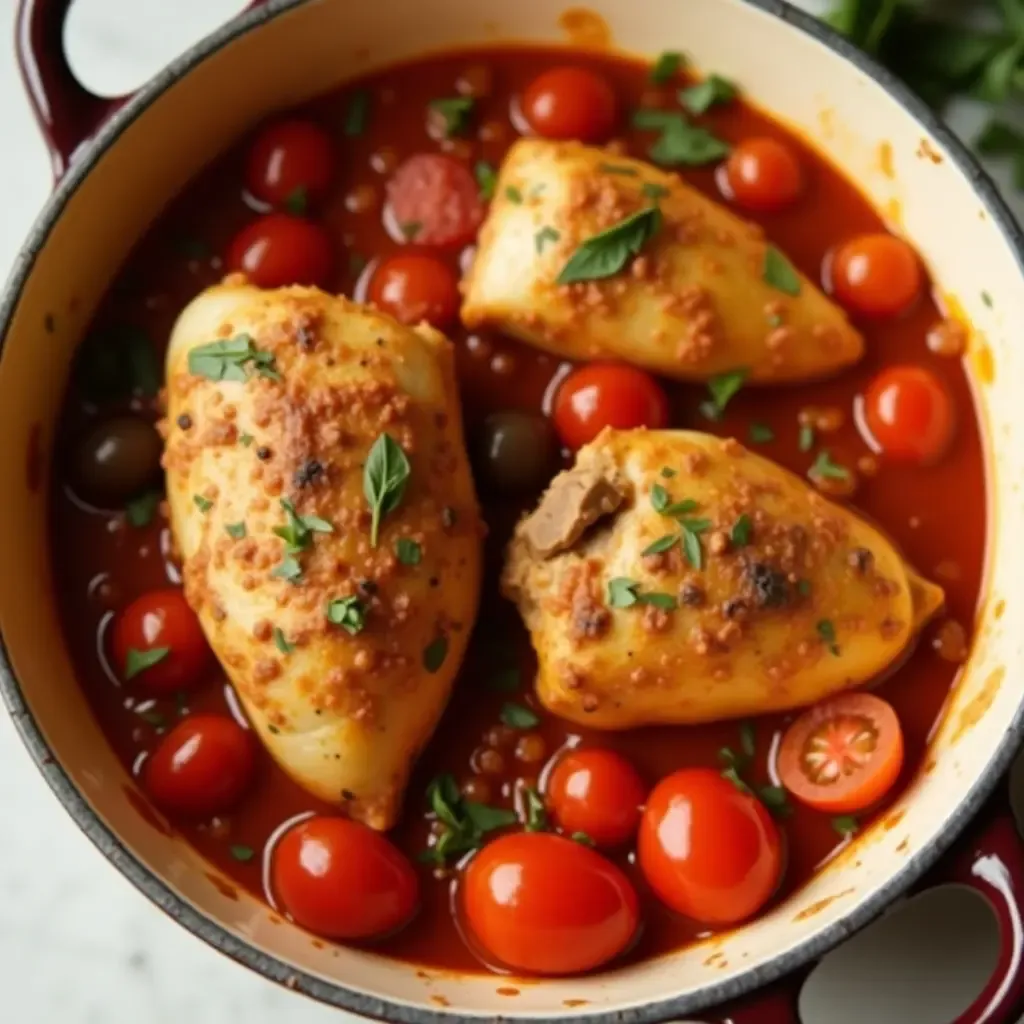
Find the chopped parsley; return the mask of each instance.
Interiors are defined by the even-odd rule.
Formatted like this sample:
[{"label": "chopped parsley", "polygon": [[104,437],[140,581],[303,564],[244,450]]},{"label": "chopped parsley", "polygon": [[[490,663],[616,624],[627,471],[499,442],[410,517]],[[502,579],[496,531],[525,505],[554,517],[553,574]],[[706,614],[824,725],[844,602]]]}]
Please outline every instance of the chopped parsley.
[{"label": "chopped parsley", "polygon": [[124,668],[124,677],[126,681],[130,680],[141,673],[164,660],[170,654],[170,647],[165,646],[142,650],[138,650],[134,648],[129,648],[126,653],[126,658]]},{"label": "chopped parsley", "polygon": [[762,274],[763,280],[772,287],[779,291],[792,296],[800,295],[801,287],[800,279],[796,271],[782,252],[772,245],[767,245],[765,252]]},{"label": "chopped parsley", "polygon": [[506,186],[505,193],[507,199],[514,204],[518,205],[523,202],[523,196],[521,190],[515,186]]},{"label": "chopped parsley", "polygon": [[375,441],[371,448],[364,466],[363,482],[364,494],[371,510],[371,546],[377,547],[381,520],[401,503],[411,471],[410,463],[400,445],[388,433],[382,433]]},{"label": "chopped parsley", "polygon": [[253,435],[246,433],[244,433],[239,436],[238,440],[240,444],[244,447],[249,447],[253,443],[254,439]]},{"label": "chopped parsley", "polygon": [[772,785],[764,785],[756,788],[756,794],[764,806],[776,817],[788,817],[792,812],[792,808],[788,801],[787,793],[783,787]]},{"label": "chopped parsley", "polygon": [[137,711],[138,717],[156,729],[161,731],[166,725],[166,719],[164,715],[155,709],[150,708],[145,710]]},{"label": "chopped parsley", "polygon": [[459,135],[465,134],[469,127],[470,119],[475,106],[475,101],[472,97],[464,96],[432,99],[429,103],[429,108],[440,116],[445,137],[449,138]]},{"label": "chopped parsley", "polygon": [[666,51],[661,53],[650,69],[650,80],[655,84],[665,84],[674,79],[685,64],[685,56],[679,51]]},{"label": "chopped parsley", "polygon": [[275,644],[280,651],[284,654],[290,654],[295,647],[288,641],[283,632],[279,627],[274,627],[273,632],[273,636]]},{"label": "chopped parsley", "polygon": [[549,226],[545,226],[535,233],[534,238],[536,253],[539,255],[543,253],[545,243],[549,241],[553,242],[557,242],[561,236],[559,232]]},{"label": "chopped parsley", "polygon": [[683,551],[686,559],[693,568],[700,570],[703,568],[703,551],[699,533],[684,526],[683,535]]},{"label": "chopped parsley", "polygon": [[852,815],[841,815],[833,818],[831,822],[833,829],[841,836],[845,838],[855,833],[859,827],[858,819]]},{"label": "chopped parsley", "polygon": [[671,533],[662,536],[653,541],[646,547],[642,550],[641,555],[644,557],[663,553],[669,550],[676,544],[679,539],[679,534]]},{"label": "chopped parsley", "polygon": [[677,471],[669,467],[662,467],[660,471],[661,477],[665,479],[671,479],[677,475]]},{"label": "chopped parsley", "polygon": [[832,621],[828,619],[822,619],[817,622],[816,627],[817,634],[828,647],[829,651],[835,656],[839,656],[840,649],[836,641],[836,632],[835,627]]},{"label": "chopped parsley", "polygon": [[525,818],[524,827],[527,832],[536,832],[546,830],[548,823],[546,808],[542,798],[535,788],[527,786],[522,789],[525,808]]},{"label": "chopped parsley", "polygon": [[664,197],[668,195],[670,190],[666,187],[657,183],[645,182],[642,186],[642,192],[647,197],[656,200]]},{"label": "chopped parsley", "polygon": [[280,578],[294,583],[299,581],[302,576],[302,566],[294,556],[285,556],[280,563],[271,570],[271,577]]},{"label": "chopped parsley", "polygon": [[230,851],[232,858],[241,863],[246,863],[252,860],[255,856],[255,852],[253,848],[246,845],[238,844],[230,845]]},{"label": "chopped parsley", "polygon": [[815,441],[815,432],[812,426],[806,424],[801,425],[798,436],[798,448],[803,453],[809,452],[814,445]]},{"label": "chopped parsley", "polygon": [[273,528],[273,533],[284,540],[286,554],[292,556],[299,554],[311,545],[313,533],[334,533],[332,524],[318,516],[312,515],[300,516],[289,498],[281,498],[280,503],[286,514],[286,524]]},{"label": "chopped parsley", "polygon": [[652,508],[660,514],[668,517],[675,518],[685,515],[696,510],[699,506],[698,502],[692,499],[684,499],[680,501],[673,502],[666,489],[659,483],[652,486],[650,499]]},{"label": "chopped parsley", "polygon": [[244,382],[256,375],[277,381],[282,379],[275,367],[275,356],[271,353],[258,349],[251,335],[243,333],[230,338],[215,341],[193,348],[188,354],[188,369],[191,374],[215,381],[235,381]]},{"label": "chopped parsley", "polygon": [[769,425],[761,423],[754,423],[750,425],[749,434],[751,442],[757,444],[764,444],[773,441],[775,436],[773,429]]},{"label": "chopped parsley", "polygon": [[518,819],[514,811],[490,806],[465,800],[460,793],[453,777],[449,774],[443,774],[432,780],[427,789],[426,797],[428,810],[442,827],[433,844],[424,851],[419,859],[443,866],[450,858],[476,849],[482,845],[484,836],[489,832],[514,825]]},{"label": "chopped parsley", "polygon": [[353,595],[342,598],[337,598],[329,601],[326,607],[326,617],[330,623],[340,626],[353,636],[359,633],[365,628],[365,608],[359,597]]},{"label": "chopped parsley", "polygon": [[396,557],[401,564],[409,566],[414,566],[420,564],[422,557],[422,550],[420,545],[416,542],[406,537],[398,538],[396,546]]},{"label": "chopped parsley", "polygon": [[728,80],[716,74],[711,74],[704,80],[692,86],[680,90],[679,97],[681,103],[693,114],[704,114],[713,106],[730,102],[734,99],[737,93],[736,86]]},{"label": "chopped parsley", "polygon": [[127,521],[131,526],[139,528],[147,526],[152,522],[163,496],[159,491],[149,491],[127,504],[125,511]]},{"label": "chopped parsley", "polygon": [[641,129],[657,130],[661,133],[648,152],[650,159],[663,166],[699,166],[720,160],[730,154],[731,146],[704,128],[691,125],[681,113],[662,110],[643,109],[636,112],[633,119],[634,126]]},{"label": "chopped parsley", "polygon": [[234,539],[241,539],[246,537],[247,533],[246,523],[243,521],[225,525],[226,532]]},{"label": "chopped parsley", "polygon": [[809,472],[812,477],[816,476],[823,479],[830,479],[842,481],[850,480],[850,472],[847,468],[834,462],[828,450],[823,449],[818,454]]},{"label": "chopped parsley", "polygon": [[556,280],[559,285],[609,278],[623,270],[630,262],[659,231],[662,225],[662,216],[657,206],[649,206],[627,217],[622,221],[584,241],[571,256],[562,269]]},{"label": "chopped parsley", "polygon": [[202,495],[194,494],[193,497],[193,501],[202,514],[206,514],[213,506],[214,502]]},{"label": "chopped parsley", "polygon": [[435,673],[442,667],[448,652],[448,639],[443,635],[439,635],[423,650],[423,667],[430,673]]},{"label": "chopped parsley", "polygon": [[493,198],[498,178],[497,172],[493,165],[486,161],[481,160],[476,162],[474,170],[480,196],[483,200],[488,201]]},{"label": "chopped parsley", "polygon": [[[640,582],[624,577],[616,577],[608,581],[607,605],[614,608],[626,608],[638,605],[651,605],[666,610],[674,610],[677,606],[677,601],[672,595],[660,592],[640,592]],[[677,542],[677,535],[672,535],[669,547]]]},{"label": "chopped parsley", "polygon": [[503,705],[500,714],[500,719],[503,724],[516,729],[531,729],[539,725],[539,718],[533,711],[519,704],[508,702]]},{"label": "chopped parsley", "polygon": [[708,382],[709,400],[700,404],[700,412],[708,419],[716,422],[721,419],[728,404],[742,387],[749,374],[749,370],[745,368],[740,368],[711,377]]}]

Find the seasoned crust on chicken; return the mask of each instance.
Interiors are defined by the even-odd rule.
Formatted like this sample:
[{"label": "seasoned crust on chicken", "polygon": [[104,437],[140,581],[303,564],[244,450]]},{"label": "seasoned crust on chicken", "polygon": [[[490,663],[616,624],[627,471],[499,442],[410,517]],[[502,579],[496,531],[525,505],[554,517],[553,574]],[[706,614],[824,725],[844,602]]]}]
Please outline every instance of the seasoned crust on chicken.
[{"label": "seasoned crust on chicken", "polygon": [[[496,328],[549,351],[576,360],[621,359],[676,379],[701,380],[726,371],[747,369],[751,384],[799,381],[831,375],[860,359],[864,340],[845,317],[807,278],[797,275],[799,294],[789,294],[770,282],[780,280],[765,270],[766,259],[777,260],[760,227],[743,221],[685,184],[678,175],[664,172],[651,165],[572,142],[522,140],[512,147],[504,162],[473,265],[465,281],[462,317],[467,326]],[[606,279],[559,285],[555,280],[580,244],[655,203],[660,210],[662,225],[623,270]]]},{"label": "seasoned crust on chicken", "polygon": [[[313,289],[291,288],[265,292],[230,279],[202,294],[182,312],[174,329],[167,358],[168,415],[165,463],[173,534],[182,557],[185,593],[257,732],[278,763],[306,789],[377,829],[393,825],[412,763],[431,734],[449,696],[477,611],[483,531],[465,452],[451,343],[430,328],[405,328],[387,316]],[[364,492],[364,465],[373,444],[386,432],[407,456],[410,472],[399,502],[382,516],[377,547],[371,544],[371,510]],[[201,347],[220,339],[236,339],[229,359]]]},{"label": "seasoned crust on chicken", "polygon": [[[917,575],[884,536],[849,510],[830,503],[796,476],[730,440],[688,431],[606,431],[579,452],[574,467],[556,477],[537,510],[519,523],[509,549],[502,586],[521,610],[539,659],[536,688],[543,705],[560,716],[594,728],[623,729],[654,723],[692,723],[753,715],[811,704],[829,695],[871,681],[895,661],[944,602],[943,590]],[[606,514],[579,531],[577,494],[592,493],[597,483],[618,495]]]}]

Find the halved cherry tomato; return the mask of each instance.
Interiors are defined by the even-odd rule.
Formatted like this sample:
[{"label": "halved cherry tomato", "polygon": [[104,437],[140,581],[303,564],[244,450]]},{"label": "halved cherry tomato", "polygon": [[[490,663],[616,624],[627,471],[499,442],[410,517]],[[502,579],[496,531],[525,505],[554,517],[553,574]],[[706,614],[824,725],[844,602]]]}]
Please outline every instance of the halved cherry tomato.
[{"label": "halved cherry tomato", "polygon": [[328,283],[333,265],[332,245],[326,231],[319,225],[309,220],[282,213],[273,213],[257,219],[241,230],[230,243],[226,258],[228,270],[244,272],[252,283],[265,289],[296,284],[302,285],[324,286]]},{"label": "halved cherry tomato", "polygon": [[747,210],[765,212],[778,210],[796,201],[803,189],[803,172],[797,156],[787,144],[770,137],[756,137],[744,141],[735,147],[724,166],[725,191],[737,204]]},{"label": "halved cherry tomato", "polygon": [[530,127],[536,134],[548,139],[575,140],[593,143],[606,141],[614,131],[618,115],[618,104],[615,93],[607,81],[600,75],[580,67],[567,66],[554,68],[541,74],[531,82],[522,95],[521,110]]},{"label": "halved cherry tomato", "polygon": [[779,748],[777,769],[783,785],[798,800],[818,810],[838,814],[858,812],[876,803],[890,790],[899,775],[903,761],[903,739],[899,721],[890,704],[872,694],[851,692],[832,697],[804,712],[788,729]]},{"label": "halved cherry tomato", "polygon": [[913,366],[895,366],[882,371],[871,382],[864,397],[863,411],[864,425],[883,454],[894,459],[926,463],[934,462],[945,452],[953,436],[954,420],[952,401],[946,389],[935,375],[926,369]]},{"label": "halved cherry tomato", "polygon": [[404,240],[415,244],[458,248],[473,241],[484,216],[484,208],[476,181],[468,168],[453,157],[440,154],[418,154],[405,161],[396,171],[387,184],[388,214]]},{"label": "halved cherry tomato", "polygon": [[143,766],[144,784],[153,801],[165,811],[191,817],[207,817],[228,811],[236,805],[250,785],[255,772],[255,744],[249,732],[227,715],[193,714],[179,722],[162,740]]},{"label": "halved cherry tomato", "polygon": [[386,837],[361,824],[338,817],[317,816],[302,822],[287,831],[274,848],[272,859],[272,891],[295,922],[310,931],[333,940],[365,939],[392,933],[410,920],[419,902],[418,877],[408,860]]},{"label": "halved cherry tomato", "polygon": [[611,750],[593,748],[566,752],[556,763],[547,786],[547,794],[555,819],[565,833],[583,832],[599,846],[614,846],[632,838],[639,824],[646,788],[634,766],[621,755]]},{"label": "halved cherry tomato", "polygon": [[563,975],[591,970],[614,958],[628,946],[637,931],[639,913],[637,893],[619,868],[586,845],[552,833],[523,833],[508,834],[489,843],[471,859],[461,882],[462,905],[470,931],[486,953],[511,969],[546,975]]},{"label": "halved cherry tomato", "polygon": [[246,168],[246,181],[249,192],[257,198],[278,207],[299,206],[300,212],[307,202],[316,202],[322,199],[330,187],[335,161],[333,146],[330,138],[324,130],[310,121],[293,119],[268,124],[256,137],[249,151]]},{"label": "halved cherry tomato", "polygon": [[639,831],[638,857],[641,870],[657,896],[673,910],[710,924],[734,924],[748,918],[758,911],[777,889],[782,873],[782,851],[780,833],[763,804],[750,794],[740,791],[713,769],[682,769],[663,779],[649,795]]},{"label": "halved cherry tomato", "polygon": [[669,421],[669,404],[665,393],[655,379],[643,371],[624,364],[594,363],[579,368],[570,373],[561,384],[556,395],[553,412],[555,426],[563,443],[571,449],[578,449],[595,438],[605,426],[621,429],[644,427],[654,429],[666,427]]},{"label": "halved cherry tomato", "polygon": [[922,289],[923,271],[916,253],[905,241],[892,235],[877,233],[858,237],[839,247],[831,260],[831,281],[833,294],[843,306],[852,313],[875,317],[891,317],[903,312],[914,303]]},{"label": "halved cherry tomato", "polygon": [[386,259],[375,269],[369,288],[368,299],[406,325],[425,321],[442,331],[449,327],[458,319],[460,300],[457,275],[444,263],[427,255],[403,254]]},{"label": "halved cherry tomato", "polygon": [[132,684],[136,680],[151,693],[168,696],[178,690],[193,691],[204,683],[213,667],[214,660],[196,615],[188,605],[181,590],[176,588],[163,588],[143,594],[121,611],[114,623],[112,634],[112,651],[115,670],[124,677],[130,673]]}]

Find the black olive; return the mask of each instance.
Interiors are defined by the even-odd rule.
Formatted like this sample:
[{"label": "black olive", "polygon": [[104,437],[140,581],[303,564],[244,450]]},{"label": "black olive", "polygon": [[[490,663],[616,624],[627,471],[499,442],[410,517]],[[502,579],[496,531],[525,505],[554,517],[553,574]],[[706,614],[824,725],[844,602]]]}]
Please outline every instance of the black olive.
[{"label": "black olive", "polygon": [[485,421],[478,445],[478,469],[483,481],[504,494],[520,494],[540,491],[551,479],[557,448],[554,432],[546,419],[538,415],[521,412],[510,411],[491,414]]},{"label": "black olive", "polygon": [[80,440],[74,449],[70,470],[75,489],[88,501],[106,507],[115,507],[134,497],[156,482],[160,475],[161,439],[153,425],[135,416],[118,416],[99,423]]}]

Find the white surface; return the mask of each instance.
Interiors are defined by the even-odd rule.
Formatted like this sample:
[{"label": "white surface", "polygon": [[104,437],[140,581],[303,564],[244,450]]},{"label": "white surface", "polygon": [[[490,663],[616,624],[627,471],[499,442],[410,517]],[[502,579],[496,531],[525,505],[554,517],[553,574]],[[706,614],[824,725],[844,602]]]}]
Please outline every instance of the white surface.
[{"label": "white surface", "polygon": [[[0,715],[0,808],[4,809],[0,860],[0,1019],[25,1024],[161,1024],[186,1020],[191,1024],[222,1024],[243,1019],[249,1024],[323,1024],[355,1019],[281,990],[217,955],[155,910],[101,858],[65,815],[31,764],[6,716]],[[133,86],[241,5],[234,0],[78,0],[69,27],[72,64],[99,91],[112,95]],[[49,164],[23,96],[10,45],[0,42],[0,194],[5,198],[0,224],[0,273],[5,272],[50,189]],[[886,945],[887,963],[900,954],[917,960],[918,973],[892,970],[873,984],[890,998],[884,1006],[873,1000],[870,1016],[875,1024],[906,1021],[907,998],[915,997],[914,1024],[944,1024],[947,1018],[934,1003],[921,1003],[921,967],[936,945],[916,941],[904,921],[896,946]],[[943,964],[946,996],[977,978],[976,957],[984,955],[987,944],[962,916],[956,915],[960,955]],[[835,1024],[828,1005],[849,1005],[851,974],[871,966],[870,948],[864,956],[852,949],[844,967],[845,984],[834,989],[823,982],[817,989],[806,1024]],[[0,41],[11,39],[15,1],[9,0],[0,13]],[[977,111],[960,110],[955,124],[969,133],[976,129]],[[917,928],[939,929],[940,913],[919,915]]]}]

